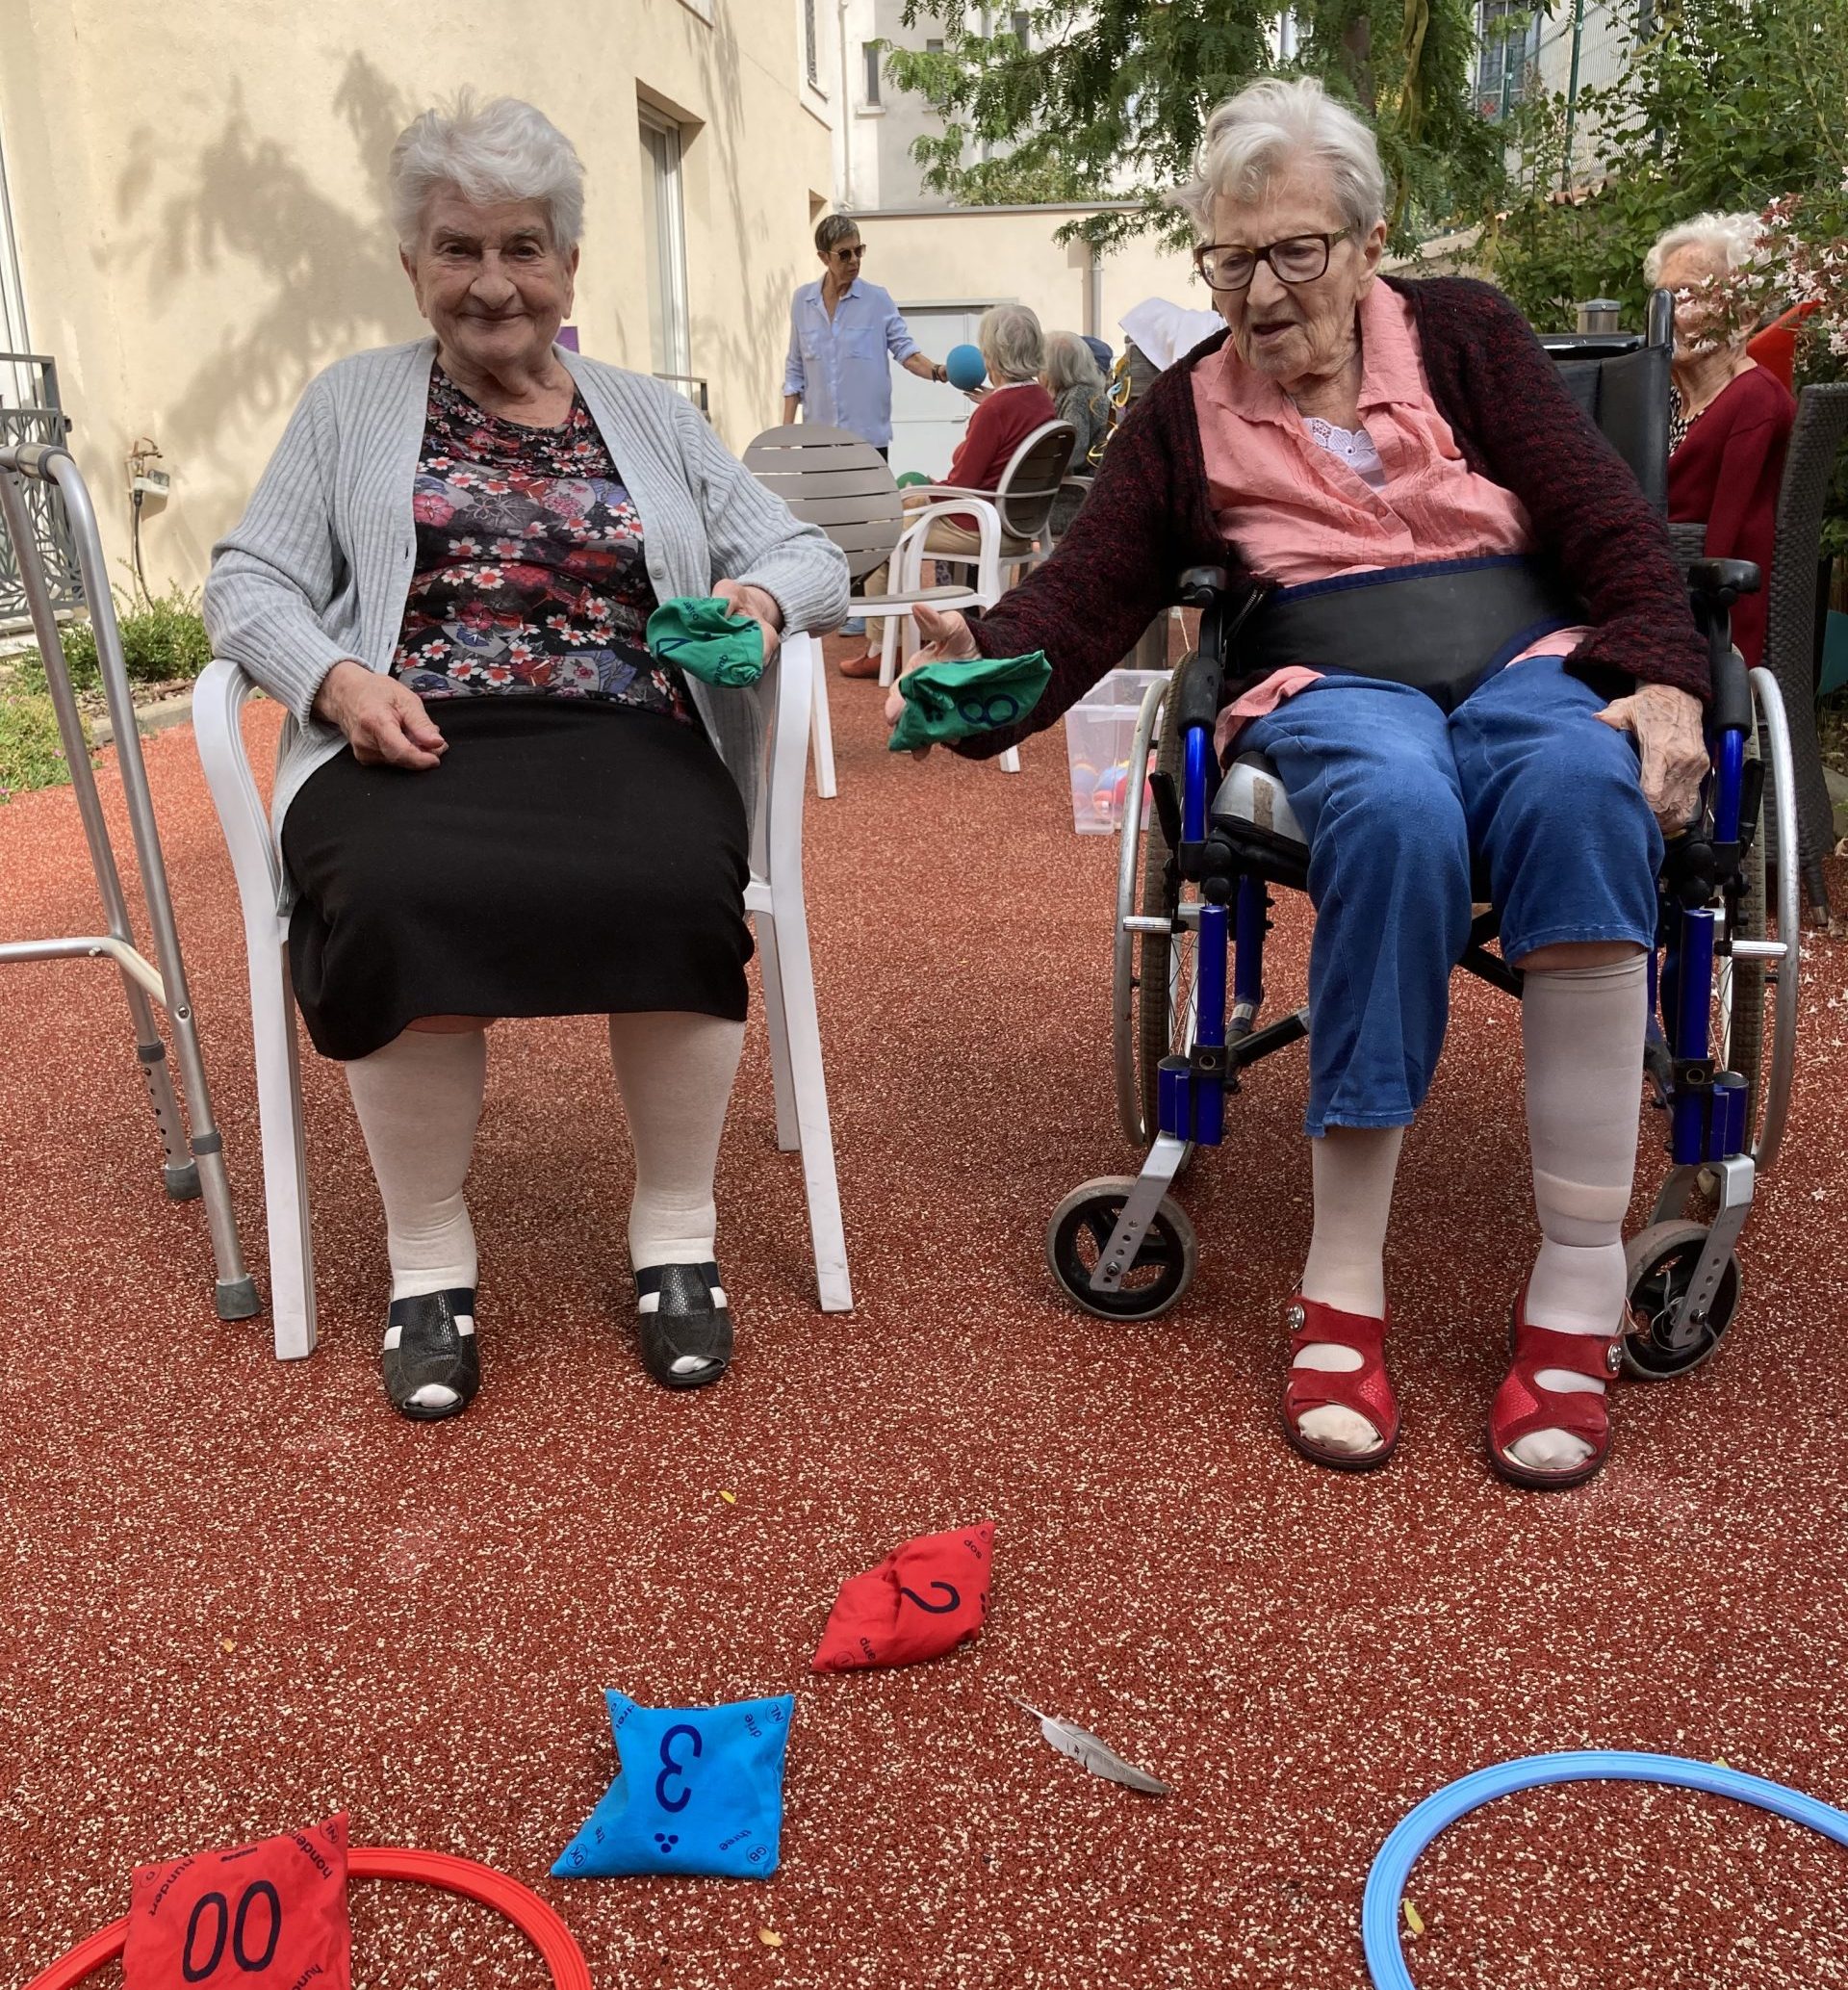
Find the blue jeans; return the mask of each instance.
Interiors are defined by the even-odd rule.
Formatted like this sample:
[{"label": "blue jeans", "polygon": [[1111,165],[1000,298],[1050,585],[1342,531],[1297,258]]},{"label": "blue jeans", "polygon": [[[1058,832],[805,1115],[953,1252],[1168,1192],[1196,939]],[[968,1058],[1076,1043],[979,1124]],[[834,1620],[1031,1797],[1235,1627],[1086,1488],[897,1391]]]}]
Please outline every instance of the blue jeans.
[{"label": "blue jeans", "polygon": [[1423,691],[1360,677],[1328,676],[1247,726],[1239,743],[1272,760],[1310,843],[1309,892],[1317,914],[1310,962],[1311,1085],[1306,1130],[1409,1124],[1426,1094],[1447,1029],[1449,974],[1469,942],[1475,865],[1502,917],[1502,953],[1512,963],[1555,943],[1624,942],[1653,947],[1662,838],[1643,797],[1633,739],[1596,720],[1604,701],[1553,658],[1533,658],[1495,673],[1448,717]]}]

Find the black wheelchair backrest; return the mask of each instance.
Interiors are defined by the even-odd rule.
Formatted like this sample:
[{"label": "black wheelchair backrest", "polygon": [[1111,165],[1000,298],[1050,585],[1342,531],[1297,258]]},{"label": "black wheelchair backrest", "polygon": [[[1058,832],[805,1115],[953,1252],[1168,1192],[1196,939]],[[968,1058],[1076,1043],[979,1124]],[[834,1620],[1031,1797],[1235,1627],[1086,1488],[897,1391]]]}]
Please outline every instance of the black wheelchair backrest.
[{"label": "black wheelchair backrest", "polygon": [[1540,342],[1554,357],[1566,386],[1632,470],[1646,497],[1658,513],[1666,513],[1670,369],[1672,350],[1672,297],[1658,290],[1650,297],[1647,334],[1544,334]]}]

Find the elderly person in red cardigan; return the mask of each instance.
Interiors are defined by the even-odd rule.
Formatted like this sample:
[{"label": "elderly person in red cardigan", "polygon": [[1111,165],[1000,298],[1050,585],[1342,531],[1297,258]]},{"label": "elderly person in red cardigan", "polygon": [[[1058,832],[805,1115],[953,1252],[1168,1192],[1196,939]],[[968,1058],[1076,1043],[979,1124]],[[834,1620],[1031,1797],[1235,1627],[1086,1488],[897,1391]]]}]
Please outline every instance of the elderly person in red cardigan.
[{"label": "elderly person in red cardigan", "polygon": [[1751,667],[1762,661],[1777,504],[1796,404],[1787,388],[1748,354],[1751,327],[1726,307],[1726,280],[1752,261],[1760,226],[1757,215],[1706,213],[1666,232],[1651,248],[1643,266],[1647,282],[1676,292],[1668,501],[1670,521],[1705,523],[1707,556],[1748,559],[1758,564],[1767,585],[1736,602],[1732,614],[1732,639]]},{"label": "elderly person in red cardigan", "polygon": [[[1190,566],[1225,565],[1237,595],[1270,594],[1239,637],[1238,657],[1259,666],[1231,686],[1220,731],[1273,760],[1310,843],[1312,1242],[1286,1321],[1293,1337],[1281,1413],[1289,1441],[1313,1461],[1349,1471],[1385,1463],[1400,1422],[1387,1372],[1383,1249],[1402,1135],[1424,1097],[1446,1030],[1448,978],[1470,935],[1473,864],[1488,873],[1507,958],[1526,972],[1522,1016],[1538,1256],[1512,1301],[1512,1362],[1489,1410],[1489,1458],[1502,1476],[1526,1487],[1567,1487],[1600,1469],[1610,1443],[1604,1387],[1618,1366],[1628,1286],[1621,1230],[1631,1188],[1661,835],[1690,819],[1706,766],[1707,659],[1661,526],[1623,463],[1580,413],[1519,313],[1494,289],[1474,280],[1382,278],[1384,178],[1371,133],[1310,80],[1262,79],[1209,118],[1194,183],[1176,194],[1200,237],[1195,258],[1228,327],[1163,374],[1112,442],[1090,500],[1052,557],[981,618],[920,611],[929,659],[1045,650],[1054,680],[1026,725],[966,740],[959,750],[985,757],[1052,721],[1128,650]],[[1291,652],[1264,635],[1335,581],[1351,606],[1351,649]],[[1416,607],[1427,562],[1462,562],[1473,607],[1466,631]]]}]

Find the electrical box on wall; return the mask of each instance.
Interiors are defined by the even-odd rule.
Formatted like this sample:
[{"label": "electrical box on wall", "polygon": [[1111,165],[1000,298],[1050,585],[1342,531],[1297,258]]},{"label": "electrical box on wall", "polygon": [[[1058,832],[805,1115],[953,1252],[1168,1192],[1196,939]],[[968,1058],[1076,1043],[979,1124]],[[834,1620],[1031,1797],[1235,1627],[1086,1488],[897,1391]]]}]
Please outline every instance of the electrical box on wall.
[{"label": "electrical box on wall", "polygon": [[154,498],[166,499],[169,492],[170,479],[167,472],[150,469],[135,475],[131,482],[131,491]]}]

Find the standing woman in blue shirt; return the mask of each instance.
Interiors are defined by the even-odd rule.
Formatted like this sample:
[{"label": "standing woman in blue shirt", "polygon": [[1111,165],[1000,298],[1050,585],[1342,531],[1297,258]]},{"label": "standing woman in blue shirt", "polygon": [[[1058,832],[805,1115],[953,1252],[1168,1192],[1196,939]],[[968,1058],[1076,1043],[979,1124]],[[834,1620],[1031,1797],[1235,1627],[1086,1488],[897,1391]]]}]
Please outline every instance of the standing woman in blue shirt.
[{"label": "standing woman in blue shirt", "polygon": [[[886,454],[892,435],[890,360],[924,380],[947,381],[946,368],[922,354],[888,292],[860,278],[864,248],[853,218],[835,215],[821,220],[814,238],[825,274],[799,288],[792,298],[790,341],[785,365],[783,422],[794,423],[801,405],[806,422],[844,428]],[[883,593],[886,573],[883,567],[866,576],[855,591]],[[842,633],[864,634],[866,623],[858,615],[842,625]]]},{"label": "standing woman in blue shirt", "polygon": [[864,251],[856,220],[838,214],[821,220],[814,238],[825,275],[797,289],[792,301],[790,342],[785,365],[783,422],[794,423],[800,404],[807,422],[845,428],[886,453],[892,435],[889,361],[896,361],[920,379],[947,381],[945,366],[923,356],[889,293],[860,276]]}]

